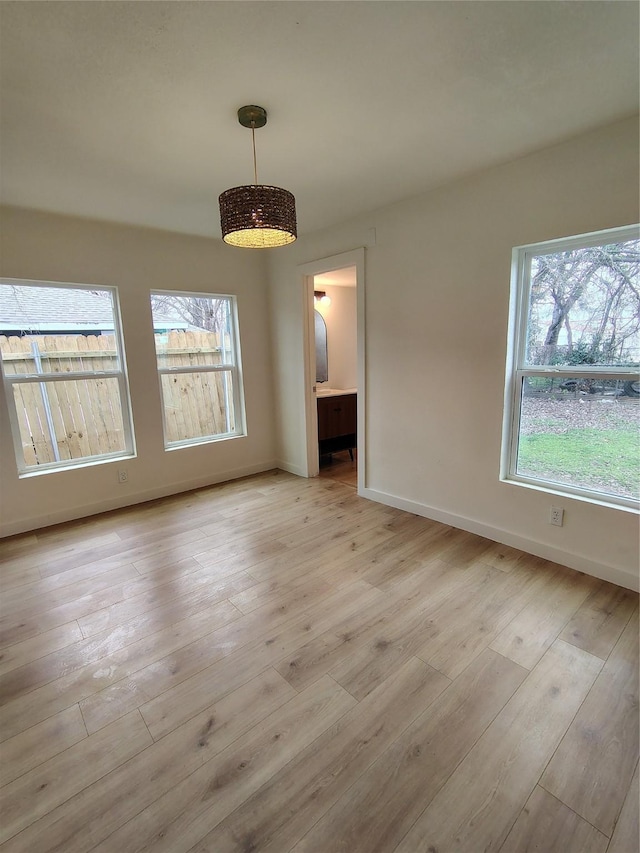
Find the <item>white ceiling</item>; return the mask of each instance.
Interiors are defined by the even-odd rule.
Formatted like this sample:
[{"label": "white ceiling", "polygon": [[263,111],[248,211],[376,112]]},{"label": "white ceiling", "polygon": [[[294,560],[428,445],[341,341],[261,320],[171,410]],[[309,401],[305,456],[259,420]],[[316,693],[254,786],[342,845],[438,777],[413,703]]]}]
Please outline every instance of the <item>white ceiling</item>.
[{"label": "white ceiling", "polygon": [[321,274],[314,276],[314,289],[320,289],[332,286],[355,287],[357,282],[356,266],[348,267]]},{"label": "white ceiling", "polygon": [[254,102],[267,108],[270,122],[257,135],[259,180],[288,188],[296,195],[300,233],[312,231],[633,114],[638,111],[638,4],[634,2],[403,2],[277,2],[5,2],[1,2],[2,102],[2,200],[6,203],[219,237],[217,197],[225,188],[252,181],[251,137],[236,121],[237,107]]}]

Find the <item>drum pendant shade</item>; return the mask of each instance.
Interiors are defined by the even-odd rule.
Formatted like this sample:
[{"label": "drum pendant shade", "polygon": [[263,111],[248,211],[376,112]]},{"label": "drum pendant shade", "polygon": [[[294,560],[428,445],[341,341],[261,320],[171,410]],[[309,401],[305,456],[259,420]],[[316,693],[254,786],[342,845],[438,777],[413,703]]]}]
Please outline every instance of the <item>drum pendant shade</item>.
[{"label": "drum pendant shade", "polygon": [[286,245],[296,240],[297,234],[295,199],[292,193],[282,188],[257,183],[257,174],[255,150],[255,128],[266,125],[266,112],[262,107],[246,106],[237,111],[240,124],[252,130],[254,158],[254,184],[231,188],[222,193],[219,198],[222,235],[224,242],[234,246],[246,248],[268,248]]}]

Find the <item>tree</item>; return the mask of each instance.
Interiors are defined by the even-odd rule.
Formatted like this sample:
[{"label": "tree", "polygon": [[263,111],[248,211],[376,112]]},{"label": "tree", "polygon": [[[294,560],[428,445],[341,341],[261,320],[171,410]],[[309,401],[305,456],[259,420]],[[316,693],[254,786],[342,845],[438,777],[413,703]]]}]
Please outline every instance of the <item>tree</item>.
[{"label": "tree", "polygon": [[[531,274],[531,321],[529,326],[530,357],[533,362],[548,364],[558,363],[615,364],[626,360],[639,361],[640,327],[640,240],[537,256],[533,259]],[[567,343],[561,347],[559,341],[564,330]],[[546,327],[543,341],[541,332]]]},{"label": "tree", "polygon": [[178,317],[199,329],[223,334],[228,328],[228,300],[205,297],[185,296],[173,294],[152,294],[151,299],[153,309],[159,312],[166,313],[168,317]]}]

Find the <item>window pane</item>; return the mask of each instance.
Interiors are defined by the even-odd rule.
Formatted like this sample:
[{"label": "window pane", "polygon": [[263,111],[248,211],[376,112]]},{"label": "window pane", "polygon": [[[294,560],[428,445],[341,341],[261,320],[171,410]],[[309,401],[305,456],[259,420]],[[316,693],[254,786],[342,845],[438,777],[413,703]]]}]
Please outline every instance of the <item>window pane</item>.
[{"label": "window pane", "polygon": [[[23,472],[40,465],[80,463],[105,456],[130,454],[134,451],[127,393],[121,399],[121,389],[126,387],[123,365],[116,292],[113,288],[51,284],[2,279],[0,283],[0,353],[19,470]],[[69,374],[87,374],[87,379],[68,379]],[[24,382],[26,376],[39,381]],[[105,373],[117,374],[106,379]]]},{"label": "window pane", "polygon": [[237,360],[234,299],[228,296],[162,292],[151,292],[151,298],[155,343],[164,411],[165,433],[165,445],[175,447],[181,444],[236,435],[243,430],[241,410],[236,412],[234,398],[240,398],[242,392]]},{"label": "window pane", "polygon": [[231,315],[231,302],[229,298],[153,293],[151,297],[158,367],[191,367],[203,365],[215,365],[233,362]]},{"label": "window pane", "polygon": [[603,381],[594,376],[575,380],[541,377],[528,377],[523,383],[520,431],[517,459],[517,474],[624,498],[640,499],[640,403],[637,381]]},{"label": "window pane", "polygon": [[118,379],[114,378],[90,378],[81,380],[30,382],[17,382],[13,386],[24,463],[27,467],[72,460],[87,459],[113,453],[125,452],[126,446]]},{"label": "window pane", "polygon": [[640,361],[640,240],[628,241],[533,256],[531,260],[529,305],[526,350],[526,365],[637,365]]},{"label": "window pane", "polygon": [[[107,290],[60,287],[55,286],[45,287],[4,283],[1,290],[0,333],[10,342],[2,348],[4,361],[7,349],[31,353],[34,359],[25,366],[32,372],[68,372],[72,370],[118,370],[115,336],[115,315],[112,291]],[[14,372],[30,372],[25,369]]]},{"label": "window pane", "polygon": [[230,434],[235,431],[235,416],[233,400],[233,375],[231,370],[197,373],[174,373],[161,375],[161,383],[164,407],[165,425],[165,439],[168,444],[202,438],[208,438]]}]

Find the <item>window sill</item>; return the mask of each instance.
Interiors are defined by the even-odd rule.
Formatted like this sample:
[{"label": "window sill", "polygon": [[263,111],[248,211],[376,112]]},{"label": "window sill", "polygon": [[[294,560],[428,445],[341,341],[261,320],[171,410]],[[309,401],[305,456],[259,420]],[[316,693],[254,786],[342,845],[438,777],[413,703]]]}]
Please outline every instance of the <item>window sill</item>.
[{"label": "window sill", "polygon": [[83,461],[59,463],[40,466],[36,469],[18,472],[19,479],[28,479],[34,477],[38,477],[47,474],[72,471],[125,460],[135,459],[138,456],[134,453],[125,453],[102,458]]},{"label": "window sill", "polygon": [[552,483],[547,484],[511,477],[501,477],[500,482],[509,485],[513,485],[533,490],[565,499],[575,500],[609,509],[619,510],[636,515],[640,515],[640,503],[633,502],[627,503],[618,502],[611,500],[607,500],[605,496],[601,497],[590,496],[576,492],[567,490],[559,485],[555,487]]},{"label": "window sill", "polygon": [[165,445],[164,450],[167,452],[202,446],[210,444],[229,441],[240,438],[247,438],[246,432],[242,432],[195,439],[169,445]]}]

